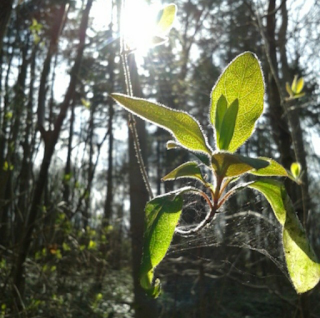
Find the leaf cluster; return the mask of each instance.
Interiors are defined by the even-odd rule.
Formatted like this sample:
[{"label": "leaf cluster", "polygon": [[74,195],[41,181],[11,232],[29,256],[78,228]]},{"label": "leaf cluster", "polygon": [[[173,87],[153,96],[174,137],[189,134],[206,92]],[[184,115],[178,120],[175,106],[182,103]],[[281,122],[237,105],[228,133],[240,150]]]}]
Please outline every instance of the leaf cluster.
[{"label": "leaf cluster", "polygon": [[[277,219],[282,227],[283,247],[288,270],[293,286],[299,294],[314,288],[320,278],[320,265],[317,261],[301,225],[294,212],[292,204],[281,182],[265,178],[247,183],[234,185],[238,178],[247,173],[260,177],[276,176],[281,177],[288,177],[298,182],[301,171],[299,163],[293,163],[290,173],[272,158],[250,158],[234,153],[252,136],[257,121],[263,112],[264,98],[264,80],[261,67],[256,55],[250,52],[245,52],[234,59],[223,72],[212,89],[209,116],[210,123],[214,132],[215,146],[209,145],[207,137],[198,121],[188,113],[140,98],[115,93],[111,96],[121,106],[130,112],[168,131],[175,140],[167,143],[167,149],[182,148],[196,155],[200,162],[191,161],[182,164],[163,177],[163,181],[185,178],[193,178],[200,182],[204,190],[190,187],[185,187],[155,198],[148,202],[145,209],[145,224],[143,254],[140,275],[140,284],[150,296],[157,297],[160,292],[160,280],[154,278],[154,270],[166,255],[175,232],[185,235],[195,234],[211,223],[215,215],[231,195],[245,188],[250,188],[261,192],[269,202]],[[191,230],[186,231],[176,228],[183,208],[184,194],[195,193],[205,199],[208,206],[208,212],[204,220]],[[286,85],[290,98],[302,97],[303,79],[295,78],[291,86]],[[166,29],[171,26],[173,16],[168,8],[168,19],[166,19],[166,8],[160,15],[159,21],[166,21]],[[199,165],[204,165],[212,177],[213,182],[209,182],[202,174]],[[234,186],[229,188],[230,183]]]}]

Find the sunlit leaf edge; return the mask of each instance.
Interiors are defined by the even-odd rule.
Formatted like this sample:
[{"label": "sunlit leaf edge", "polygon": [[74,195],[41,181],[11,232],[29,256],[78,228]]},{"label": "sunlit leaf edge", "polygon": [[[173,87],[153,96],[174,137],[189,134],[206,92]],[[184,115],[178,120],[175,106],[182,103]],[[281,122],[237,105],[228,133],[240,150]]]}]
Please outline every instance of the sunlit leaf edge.
[{"label": "sunlit leaf edge", "polygon": [[[240,176],[244,174],[259,168],[268,166],[269,162],[263,159],[257,158],[246,157],[238,154],[232,153],[225,151],[216,151],[212,156],[212,168],[217,174],[228,178]],[[238,165],[242,165],[238,171],[233,169]],[[223,163],[222,167],[218,165],[219,161]]]},{"label": "sunlit leaf edge", "polygon": [[308,241],[305,231],[297,217],[290,199],[286,192],[284,185],[276,180],[263,178],[253,182],[248,187],[258,191],[265,196],[282,227],[283,246],[287,268],[291,282],[297,293],[304,293],[314,288],[318,283],[320,279],[320,265]]},{"label": "sunlit leaf edge", "polygon": [[[197,152],[202,153],[209,157],[213,151],[208,143],[207,138],[203,131],[202,127],[198,121],[192,116],[185,111],[173,109],[162,104],[149,101],[145,99],[141,98],[133,97],[123,94],[118,93],[114,93],[110,95],[117,103],[119,105],[135,115],[170,132],[175,139],[178,145],[192,152]],[[142,111],[133,110],[128,106],[122,103],[128,101],[139,102],[150,105],[152,107],[156,107],[166,112],[174,114],[173,116],[180,114],[184,115],[186,119],[190,120],[195,126],[198,130],[197,132],[193,131],[185,131],[188,136],[194,137],[193,140],[197,140],[199,147],[190,148],[192,147],[188,146],[186,142],[177,137],[175,132],[170,128],[162,123],[163,124],[159,123],[152,119],[146,117],[146,114],[141,114]],[[185,128],[182,122],[178,121],[181,126]],[[171,126],[175,127],[176,122]],[[189,138],[183,137],[187,140],[191,138]],[[169,122],[170,126],[173,123]]]},{"label": "sunlit leaf edge", "polygon": [[177,5],[173,3],[171,3],[166,5],[162,8],[159,11],[157,19],[156,31],[157,35],[161,35],[161,36],[165,35],[170,32],[174,23],[176,17],[177,11]]},{"label": "sunlit leaf edge", "polygon": [[[265,84],[264,75],[262,69],[261,63],[255,53],[248,51],[241,53],[233,59],[225,68],[219,77],[212,89],[210,95],[210,100],[209,119],[214,128],[215,126],[215,111],[216,103],[219,98],[213,99],[213,95],[223,77],[230,66],[239,59],[244,56],[247,55],[254,57],[255,61],[258,65],[263,92],[261,100],[261,108],[259,105],[259,110],[257,114],[250,119],[254,122],[247,131],[241,138],[241,142],[231,142],[228,150],[231,152],[234,152],[250,138],[254,131],[256,126],[257,121],[263,112],[264,104],[263,99],[265,88]],[[234,132],[233,140],[239,139],[238,132],[238,120],[236,123],[236,128]],[[241,115],[242,104],[239,101],[239,110]],[[222,94],[226,95],[226,92],[222,93]]]},{"label": "sunlit leaf edge", "polygon": [[261,159],[269,162],[270,163],[267,167],[255,170],[250,171],[249,173],[253,175],[264,177],[270,176],[270,177],[274,176],[283,177],[287,177],[289,176],[287,171],[283,166],[273,159],[266,157],[259,157],[256,159]]},{"label": "sunlit leaf edge", "polygon": [[162,178],[162,181],[169,181],[178,179],[183,178],[190,178],[195,179],[199,181],[204,184],[206,183],[202,176],[201,171],[199,165],[199,163],[194,161],[190,161],[182,164],[177,167]]},{"label": "sunlit leaf edge", "polygon": [[[154,298],[158,297],[160,293],[160,279],[154,279],[154,270],[159,264],[165,256],[170,246],[172,239],[174,235],[175,229],[180,217],[182,210],[183,204],[183,200],[182,195],[188,192],[197,193],[202,192],[198,189],[193,187],[186,187],[158,196],[154,198],[146,204],[145,212],[146,214],[146,220],[143,241],[144,239],[142,259],[139,278],[141,287],[143,288],[148,295]],[[165,252],[160,253],[161,255],[156,257],[156,259],[152,262],[151,258],[151,254],[146,252],[150,250],[150,244],[148,244],[146,237],[152,235],[155,230],[153,227],[153,223],[157,218],[158,215],[153,216],[151,223],[147,224],[147,218],[152,212],[151,210],[148,214],[147,209],[158,200],[165,199],[169,199],[165,203],[169,201],[172,202],[177,199],[178,199],[177,205],[174,212],[168,212],[176,214],[176,220],[174,220],[174,226],[167,225],[165,230],[170,230],[166,244],[166,247],[164,248]],[[157,213],[161,212],[163,205],[162,205]],[[162,242],[157,240],[153,240],[153,242]]]}]

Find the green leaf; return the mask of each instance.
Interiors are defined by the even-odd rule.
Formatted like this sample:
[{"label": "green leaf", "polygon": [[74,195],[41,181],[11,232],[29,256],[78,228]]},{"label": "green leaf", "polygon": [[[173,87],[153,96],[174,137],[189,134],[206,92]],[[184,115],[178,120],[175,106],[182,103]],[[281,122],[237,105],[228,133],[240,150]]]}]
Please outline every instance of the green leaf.
[{"label": "green leaf", "polygon": [[297,83],[296,88],[296,94],[302,93],[301,92],[304,86],[304,79],[302,78],[300,78]]},{"label": "green leaf", "polygon": [[13,113],[11,112],[6,112],[5,116],[5,120],[6,119],[10,120],[13,116]]},{"label": "green leaf", "polygon": [[[211,161],[207,154],[202,153],[198,152],[191,152],[192,154],[204,164],[208,167],[211,168]],[[175,149],[179,149],[186,150],[185,148],[181,148],[181,145],[178,144],[174,141],[171,140],[167,142],[166,146],[167,150]]]},{"label": "green leaf", "polygon": [[160,35],[164,35],[168,33],[171,29],[174,22],[177,10],[177,6],[174,4],[167,4],[163,9],[159,11],[157,19],[156,33]]},{"label": "green leaf", "polygon": [[287,81],[286,83],[286,90],[290,97],[293,97],[294,93],[292,91],[289,83]]},{"label": "green leaf", "polygon": [[198,152],[194,152],[193,154],[204,164],[208,167],[211,168],[211,163],[210,158],[206,155],[202,153]]},{"label": "green leaf", "polygon": [[219,176],[228,177],[235,177],[245,173],[254,169],[260,169],[268,166],[269,162],[265,160],[253,158],[245,157],[241,155],[228,153],[229,152],[219,152],[212,155],[212,167]]},{"label": "green leaf", "polygon": [[168,150],[172,149],[176,149],[180,148],[180,144],[179,146],[175,141],[169,140],[166,144],[167,151]]},{"label": "green leaf", "polygon": [[288,177],[288,174],[286,169],[280,164],[274,160],[269,158],[264,157],[260,157],[257,159],[260,159],[265,160],[269,162],[269,166],[257,170],[251,171],[249,173],[254,175],[261,176],[279,176]]},{"label": "green leaf", "polygon": [[295,99],[305,96],[305,95],[304,91],[303,93],[297,94],[294,95],[294,97]]},{"label": "green leaf", "polygon": [[292,92],[295,94],[297,93],[297,84],[298,76],[296,75],[295,74],[291,87]]},{"label": "green leaf", "polygon": [[312,249],[308,241],[306,234],[295,213],[291,200],[287,194],[284,186],[281,182],[270,179],[262,179],[249,185],[250,188],[257,190],[263,194],[271,205],[276,217],[282,226],[283,228],[283,245],[286,263],[291,281],[294,287],[298,293],[303,293],[308,291],[315,287],[318,283],[320,278],[320,266]]},{"label": "green leaf", "polygon": [[300,177],[301,171],[301,165],[297,162],[295,162],[291,164],[290,170],[294,179],[298,179]]},{"label": "green leaf", "polygon": [[37,23],[39,22],[35,19],[32,19],[32,23],[30,27],[29,26],[30,31],[34,32],[35,33],[39,33],[41,31],[42,27],[43,27],[41,23]]},{"label": "green leaf", "polygon": [[264,84],[263,76],[259,62],[254,54],[250,52],[245,52],[234,59],[228,66],[218,80],[211,93],[211,98],[210,121],[215,128],[215,118],[217,101],[223,93],[228,103],[230,103],[236,99],[238,99],[239,105],[238,113],[235,124],[233,136],[228,148],[229,152],[233,152],[238,148],[250,137],[254,129],[256,120],[259,118],[263,110]]},{"label": "green leaf", "polygon": [[234,133],[235,124],[238,112],[239,106],[238,100],[237,99],[228,107],[223,119],[220,130],[220,134],[218,144],[218,148],[221,150],[228,150],[231,141]]},{"label": "green leaf", "polygon": [[83,98],[81,98],[81,102],[83,106],[84,106],[88,109],[90,109],[91,104],[90,101],[87,100]]},{"label": "green leaf", "polygon": [[191,151],[199,151],[211,155],[212,151],[208,145],[199,123],[190,115],[184,112],[172,109],[159,104],[148,101],[144,99],[132,97],[121,94],[113,94],[111,95],[118,103],[118,104],[134,114],[171,132],[178,142],[184,147]]},{"label": "green leaf", "polygon": [[183,178],[192,178],[196,179],[204,184],[206,183],[202,176],[201,171],[197,162],[191,161],[183,164],[179,166],[162,178],[163,181],[176,180],[174,179]]},{"label": "green leaf", "polygon": [[156,298],[160,292],[160,282],[158,279],[154,281],[153,273],[155,267],[159,264],[166,254],[172,240],[175,229],[181,214],[183,202],[182,193],[188,189],[184,188],[155,198],[147,203],[145,210],[145,220],[144,241],[142,262],[140,270],[140,284],[150,296]]},{"label": "green leaf", "polygon": [[227,110],[228,104],[227,106],[227,101],[223,94],[221,95],[217,102],[216,109],[215,125],[216,137],[217,142],[220,138],[220,131],[223,119]]}]

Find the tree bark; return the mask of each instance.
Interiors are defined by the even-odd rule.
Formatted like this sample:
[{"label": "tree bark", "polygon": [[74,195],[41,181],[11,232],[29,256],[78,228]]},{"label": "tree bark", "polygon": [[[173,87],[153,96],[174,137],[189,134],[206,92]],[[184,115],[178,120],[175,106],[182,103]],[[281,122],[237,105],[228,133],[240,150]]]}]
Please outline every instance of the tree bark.
[{"label": "tree bark", "polygon": [[51,36],[50,43],[46,58],[43,64],[43,68],[42,70],[39,89],[37,114],[38,116],[38,126],[39,124],[42,128],[44,124],[45,106],[46,97],[47,89],[47,79],[50,72],[50,68],[52,57],[56,51],[58,45],[58,41],[64,22],[66,7],[67,4],[65,3],[57,10],[57,14],[55,15],[57,18],[53,24],[51,32]]},{"label": "tree bark", "polygon": [[28,205],[30,192],[29,189],[31,173],[33,164],[32,161],[33,149],[32,145],[33,137],[33,114],[34,98],[33,100],[35,75],[36,61],[37,45],[33,50],[31,56],[30,78],[29,91],[29,95],[27,107],[27,113],[25,133],[24,140],[22,143],[23,151],[23,157],[21,171],[20,175],[19,190],[19,197],[16,214],[15,242],[19,242],[21,237],[21,233],[23,233],[23,226],[26,219],[27,215],[24,211]]},{"label": "tree bark", "polygon": [[[108,159],[107,184],[106,197],[104,208],[104,222],[106,226],[110,224],[110,220],[112,215],[113,191],[113,144],[114,140],[113,129],[113,121],[114,113],[113,104],[113,100],[110,98],[108,103],[109,105],[108,132],[109,130]],[[110,93],[114,92],[114,75],[115,67],[114,58],[113,54],[110,54],[108,60],[108,69],[110,88]],[[111,38],[113,35],[113,24],[111,21],[109,29],[109,34]]]},{"label": "tree bark", "polygon": [[[155,300],[148,298],[140,285],[139,276],[142,253],[144,224],[144,209],[149,196],[137,162],[136,153],[133,143],[133,138],[131,133],[129,133],[129,175],[130,197],[130,223],[132,254],[133,275],[135,304],[135,317],[137,318],[156,317],[157,315]],[[129,58],[129,67],[131,72],[132,86],[134,96],[142,97],[142,91],[140,86],[136,64],[132,54]],[[146,157],[146,137],[145,122],[139,118],[135,118],[137,131],[139,138],[142,155],[145,163]]]},{"label": "tree bark", "polygon": [[3,38],[4,38],[7,26],[9,20],[11,15],[12,9],[13,0],[1,0],[0,3],[0,54],[1,54],[3,42]]},{"label": "tree bark", "polygon": [[[25,106],[25,86],[27,73],[27,69],[29,64],[29,59],[27,56],[29,46],[27,41],[22,53],[22,60],[17,81],[14,87],[14,97],[12,101],[12,121],[9,134],[7,150],[4,160],[6,163],[7,169],[1,169],[0,172],[0,215],[2,215],[2,219],[4,226],[7,222],[8,218],[8,211],[10,203],[13,199],[12,182],[13,168],[14,168],[18,145],[19,145],[19,136],[21,132],[23,117]],[[3,243],[5,243],[6,231],[3,231]],[[19,218],[20,214],[15,216]]]},{"label": "tree bark", "polygon": [[269,60],[267,78],[267,83],[268,101],[270,109],[270,122],[272,129],[273,138],[280,154],[280,161],[285,168],[289,169],[291,164],[294,160],[293,154],[291,146],[292,142],[288,124],[284,117],[284,111],[281,104],[282,102],[280,93],[277,83],[277,78],[274,77],[278,75],[278,68],[277,53],[275,33],[276,23],[275,14],[276,4],[276,0],[270,0],[269,3],[267,20],[266,35],[268,43],[267,49],[268,59]]},{"label": "tree bark", "polygon": [[[286,0],[282,1],[281,6],[281,12],[282,22],[278,34],[278,42],[276,42],[276,0],[269,0],[268,14],[267,19],[267,38],[268,56],[270,71],[268,78],[268,87],[270,110],[273,117],[270,123],[273,125],[274,137],[279,150],[282,155],[282,163],[288,169],[294,161],[298,161],[300,164],[304,173],[302,177],[301,193],[296,201],[298,203],[296,207],[300,220],[306,225],[306,219],[310,204],[308,190],[308,180],[306,160],[303,138],[298,108],[290,107],[290,103],[286,102],[284,98],[284,90],[280,84],[280,73],[277,60],[277,48],[279,49],[283,87],[285,82],[291,82],[290,75],[290,70],[288,65],[286,44],[288,20]],[[300,308],[299,317],[305,318],[309,318],[310,314],[308,302],[308,293],[299,296]],[[292,198],[297,197],[296,193],[297,187],[289,180],[286,185],[289,194]],[[294,155],[289,150],[291,144],[293,143]],[[281,126],[276,127],[275,118]],[[281,127],[285,129],[281,133]],[[278,130],[278,136],[275,135]]]},{"label": "tree bark", "polygon": [[72,145],[74,130],[75,110],[75,108],[74,101],[71,108],[71,113],[69,130],[68,145],[67,159],[65,167],[64,175],[65,179],[64,180],[64,185],[63,198],[67,205],[69,204],[70,191],[71,171],[71,161],[72,149]]},{"label": "tree bark", "polygon": [[[309,208],[310,210],[310,199],[308,186],[309,182],[308,177],[308,169],[306,159],[306,152],[304,146],[303,133],[301,127],[299,108],[294,106],[294,102],[284,102],[284,106],[285,114],[287,117],[291,132],[292,140],[295,156],[295,161],[300,163],[303,173],[301,176],[302,182],[300,187],[301,193],[298,197],[302,198],[297,206],[298,214],[304,225],[306,228],[306,224]],[[281,66],[283,77],[283,83],[292,81],[293,77],[291,74],[287,58],[287,35],[288,15],[286,1],[283,1],[281,7],[282,23],[279,32],[279,46]]]}]

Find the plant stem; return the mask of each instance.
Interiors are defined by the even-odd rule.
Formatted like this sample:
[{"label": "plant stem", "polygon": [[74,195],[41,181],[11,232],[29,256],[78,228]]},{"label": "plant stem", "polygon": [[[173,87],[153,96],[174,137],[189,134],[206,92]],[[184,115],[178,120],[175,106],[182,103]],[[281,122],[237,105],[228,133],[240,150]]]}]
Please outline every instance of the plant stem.
[{"label": "plant stem", "polygon": [[206,216],[204,220],[196,226],[196,227],[189,230],[181,230],[177,228],[176,228],[175,232],[181,235],[192,235],[197,233],[210,223],[213,219],[217,210],[207,195],[207,194],[202,191],[197,191],[196,193],[204,198],[208,204],[210,208],[210,209]]},{"label": "plant stem", "polygon": [[[129,127],[133,138],[134,146],[135,151],[138,164],[150,199],[154,198],[146,169],[143,158],[141,152],[141,148],[140,146],[138,133],[136,127],[136,122],[134,116],[129,112]],[[128,62],[128,53],[126,49],[125,37],[121,31],[121,39],[120,37],[121,45],[120,52],[124,74],[127,94],[130,96],[133,96],[133,92],[130,74],[130,70]],[[123,0],[123,5],[122,9],[123,11],[125,1]]]}]

